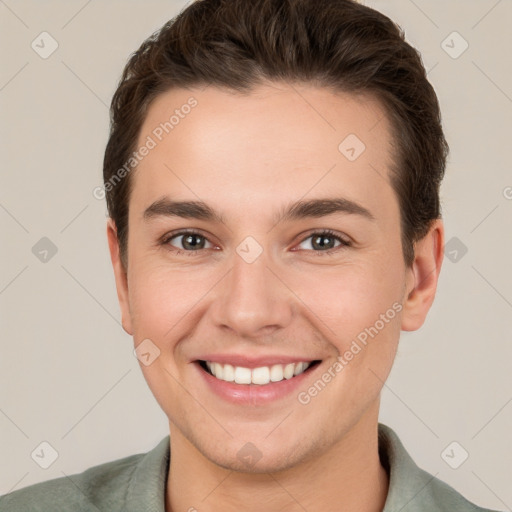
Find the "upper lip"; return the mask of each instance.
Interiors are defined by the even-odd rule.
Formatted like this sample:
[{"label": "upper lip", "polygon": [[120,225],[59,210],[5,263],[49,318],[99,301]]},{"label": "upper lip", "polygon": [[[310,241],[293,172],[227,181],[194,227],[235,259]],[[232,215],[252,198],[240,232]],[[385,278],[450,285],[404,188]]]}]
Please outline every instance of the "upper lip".
[{"label": "upper lip", "polygon": [[251,357],[247,355],[227,354],[208,354],[200,357],[198,360],[215,362],[223,364],[231,364],[232,366],[236,366],[250,368],[255,368],[280,364],[284,365],[292,363],[305,362],[311,362],[321,360],[318,358],[302,357],[298,356],[274,355]]}]

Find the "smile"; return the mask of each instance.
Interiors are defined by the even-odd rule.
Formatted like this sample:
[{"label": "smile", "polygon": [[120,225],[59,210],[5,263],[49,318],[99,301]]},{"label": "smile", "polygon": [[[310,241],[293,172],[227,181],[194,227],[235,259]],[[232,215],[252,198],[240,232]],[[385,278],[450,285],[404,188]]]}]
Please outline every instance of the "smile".
[{"label": "smile", "polygon": [[200,366],[207,372],[219,380],[247,385],[252,384],[263,386],[273,383],[291,379],[303,373],[309,368],[319,363],[319,359],[314,361],[293,363],[285,364],[277,364],[270,366],[263,366],[255,368],[248,368],[240,366],[234,366],[230,364],[223,364],[212,361],[199,361]]}]

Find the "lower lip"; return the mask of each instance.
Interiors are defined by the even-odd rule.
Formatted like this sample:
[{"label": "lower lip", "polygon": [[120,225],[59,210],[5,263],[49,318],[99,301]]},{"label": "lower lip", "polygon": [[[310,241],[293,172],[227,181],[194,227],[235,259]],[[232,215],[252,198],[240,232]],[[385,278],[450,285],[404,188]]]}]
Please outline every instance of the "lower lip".
[{"label": "lower lip", "polygon": [[301,374],[290,379],[284,379],[278,382],[271,382],[265,385],[249,384],[238,384],[218,379],[206,371],[200,366],[199,362],[195,362],[194,364],[210,389],[217,395],[230,402],[237,404],[241,404],[260,405],[269,403],[286,397],[301,387],[304,387],[306,381],[312,373],[314,373],[321,363],[315,365],[309,368]]}]

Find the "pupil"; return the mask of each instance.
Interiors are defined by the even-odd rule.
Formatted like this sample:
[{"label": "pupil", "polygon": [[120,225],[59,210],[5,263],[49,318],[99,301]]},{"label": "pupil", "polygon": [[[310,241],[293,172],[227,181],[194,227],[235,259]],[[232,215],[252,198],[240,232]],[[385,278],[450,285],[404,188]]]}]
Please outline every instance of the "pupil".
[{"label": "pupil", "polygon": [[332,242],[332,238],[333,237],[325,236],[319,236],[314,239],[315,244],[317,244],[321,247],[326,248],[324,247],[329,246],[329,249],[332,245],[332,243],[331,244],[325,243],[325,241],[331,239]]},{"label": "pupil", "polygon": [[187,235],[184,240],[184,246],[187,247],[187,245],[192,248],[197,248],[197,246],[202,245],[190,241],[195,239],[196,240],[201,237],[194,235]]}]

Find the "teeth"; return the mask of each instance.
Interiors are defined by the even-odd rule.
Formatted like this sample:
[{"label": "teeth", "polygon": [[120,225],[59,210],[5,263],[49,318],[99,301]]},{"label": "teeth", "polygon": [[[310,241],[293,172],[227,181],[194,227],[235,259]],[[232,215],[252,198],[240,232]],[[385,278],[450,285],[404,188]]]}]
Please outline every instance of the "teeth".
[{"label": "teeth", "polygon": [[281,381],[284,378],[283,369],[282,365],[275,365],[270,368],[270,373],[269,371],[270,377],[270,381],[275,382]]},{"label": "teeth", "polygon": [[225,364],[225,365],[216,362],[206,361],[206,366],[216,378],[229,382],[234,382],[238,384],[248,384],[265,385],[271,382],[278,382],[287,379],[287,380],[304,372],[310,366],[310,362],[291,363],[286,365],[277,364],[270,367],[266,366],[252,369]]},{"label": "teeth", "polygon": [[233,382],[235,379],[235,370],[233,366],[229,364],[226,364],[225,366],[224,364],[223,375],[222,379],[228,382]]},{"label": "teeth", "polygon": [[285,366],[283,372],[284,378],[289,379],[293,377],[294,375],[295,364],[292,363]]},{"label": "teeth", "polygon": [[294,370],[294,376],[295,376],[303,372],[304,368],[303,365],[305,365],[305,363],[299,362],[301,363],[297,363]]},{"label": "teeth", "polygon": [[223,367],[221,364],[217,363],[213,362],[215,363],[212,363],[212,373],[219,379],[223,379]]},{"label": "teeth", "polygon": [[[251,370],[247,368],[239,367],[235,367],[235,382],[238,384],[250,384],[251,382]],[[223,380],[222,377],[217,377],[216,373],[216,377],[222,380]]]}]

